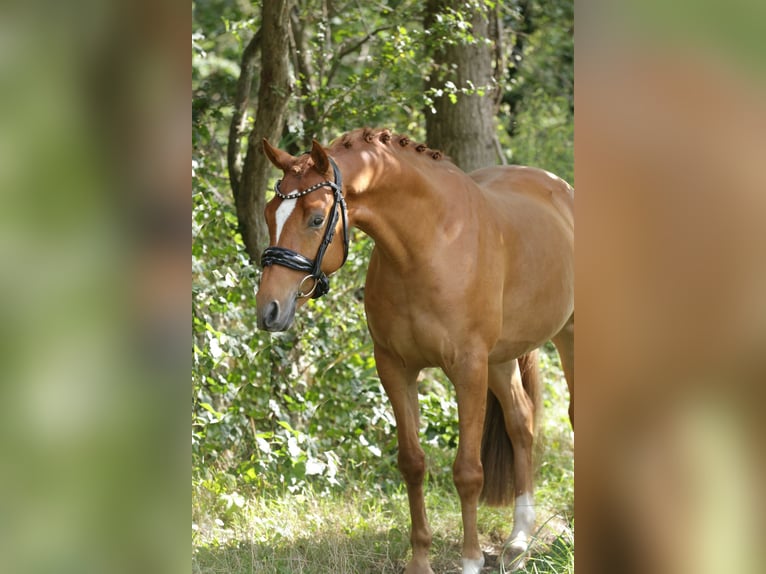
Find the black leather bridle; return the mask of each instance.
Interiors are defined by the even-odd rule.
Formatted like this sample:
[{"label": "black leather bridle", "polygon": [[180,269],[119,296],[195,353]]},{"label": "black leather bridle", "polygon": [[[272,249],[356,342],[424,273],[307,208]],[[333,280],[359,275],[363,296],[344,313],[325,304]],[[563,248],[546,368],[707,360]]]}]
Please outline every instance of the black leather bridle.
[{"label": "black leather bridle", "polygon": [[[339,215],[342,219],[344,255],[342,265],[346,261],[348,254],[349,240],[347,226],[347,208],[342,192],[342,177],[337,165],[333,159],[328,157],[334,173],[334,182],[328,181],[323,181],[303,190],[288,194],[283,194],[280,189],[281,180],[277,181],[274,189],[276,195],[284,200],[291,199],[297,199],[324,187],[330,187],[333,191],[333,205],[324,232],[324,236],[313,261],[302,255],[292,250],[277,246],[268,247],[263,253],[261,259],[261,266],[265,267],[275,264],[299,271],[308,272],[299,285],[298,298],[310,297],[317,298],[329,292],[329,279],[321,270],[322,261],[327,249],[332,242]],[[310,290],[303,292],[304,285],[308,279],[313,279],[313,284]]]}]

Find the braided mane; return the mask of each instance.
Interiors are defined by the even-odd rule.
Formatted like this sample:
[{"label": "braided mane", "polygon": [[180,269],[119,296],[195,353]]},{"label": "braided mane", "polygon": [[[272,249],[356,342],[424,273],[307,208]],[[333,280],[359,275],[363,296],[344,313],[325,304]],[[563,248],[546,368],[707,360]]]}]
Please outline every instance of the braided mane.
[{"label": "braided mane", "polygon": [[343,135],[332,143],[330,147],[340,146],[349,149],[357,145],[361,146],[378,142],[387,146],[393,150],[402,149],[412,149],[417,153],[427,155],[436,160],[441,160],[445,158],[444,154],[439,150],[432,149],[422,143],[418,143],[412,140],[406,135],[392,133],[389,129],[358,128]]}]

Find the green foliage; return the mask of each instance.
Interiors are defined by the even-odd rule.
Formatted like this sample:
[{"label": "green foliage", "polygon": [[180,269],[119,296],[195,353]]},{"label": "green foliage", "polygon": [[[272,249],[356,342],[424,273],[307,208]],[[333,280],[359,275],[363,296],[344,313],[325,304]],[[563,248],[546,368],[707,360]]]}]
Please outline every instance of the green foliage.
[{"label": "green foliage", "polygon": [[387,126],[422,136],[422,96],[422,63],[423,59],[422,30],[420,23],[420,3],[412,0],[382,2],[375,6],[355,1],[335,2],[327,19],[323,14],[320,2],[313,0],[298,1],[300,26],[304,31],[305,50],[301,53],[305,63],[296,74],[295,98],[291,100],[287,128],[282,144],[289,149],[306,149],[313,137],[325,140],[360,126]]},{"label": "green foliage", "polygon": [[519,113],[516,120],[516,134],[512,141],[512,148],[509,155],[511,163],[543,168],[559,176],[574,186],[574,127],[566,98],[552,98],[539,88],[533,94],[532,98]]},{"label": "green foliage", "polygon": [[530,0],[505,3],[502,13],[504,25],[511,31],[509,40],[505,46],[505,57],[508,64],[507,74],[499,80],[503,91],[499,114],[499,139],[510,163],[539,167],[551,171],[574,185],[573,133],[574,129],[574,53],[573,38],[574,24],[573,3],[569,0]]}]

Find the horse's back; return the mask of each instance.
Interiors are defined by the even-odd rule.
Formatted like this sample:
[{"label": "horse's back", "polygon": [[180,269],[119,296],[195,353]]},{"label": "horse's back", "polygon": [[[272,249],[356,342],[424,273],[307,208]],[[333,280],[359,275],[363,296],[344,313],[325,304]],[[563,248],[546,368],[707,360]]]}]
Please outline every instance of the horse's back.
[{"label": "horse's back", "polygon": [[496,213],[511,212],[519,202],[526,203],[523,198],[533,198],[541,205],[555,212],[570,228],[574,228],[574,192],[571,186],[563,179],[549,172],[538,168],[522,166],[494,166],[473,171],[469,175],[481,188]]}]

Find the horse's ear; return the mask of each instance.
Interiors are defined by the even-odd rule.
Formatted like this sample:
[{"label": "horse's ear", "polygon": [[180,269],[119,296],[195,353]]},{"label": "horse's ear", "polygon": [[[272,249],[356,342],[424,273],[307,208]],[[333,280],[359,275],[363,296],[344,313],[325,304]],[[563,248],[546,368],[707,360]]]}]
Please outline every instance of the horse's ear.
[{"label": "horse's ear", "polygon": [[263,140],[263,149],[266,156],[274,166],[286,172],[294,162],[294,157],[288,153],[272,146],[265,137]]},{"label": "horse's ear", "polygon": [[314,162],[314,166],[320,174],[324,174],[328,172],[330,166],[328,157],[326,152],[321,145],[316,140],[312,140],[312,148],[310,154]]}]

